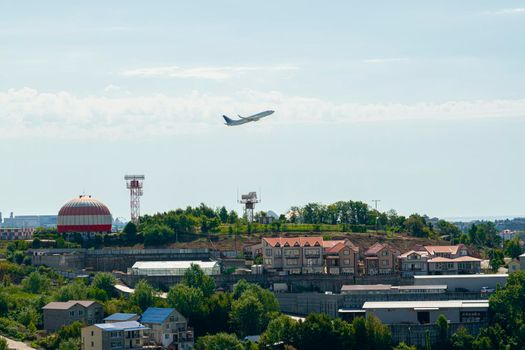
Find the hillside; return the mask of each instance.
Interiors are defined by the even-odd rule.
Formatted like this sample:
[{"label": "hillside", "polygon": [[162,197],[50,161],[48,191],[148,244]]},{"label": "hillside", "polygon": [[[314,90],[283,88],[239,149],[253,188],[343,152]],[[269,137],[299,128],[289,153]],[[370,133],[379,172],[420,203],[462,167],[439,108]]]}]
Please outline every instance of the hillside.
[{"label": "hillside", "polygon": [[[405,235],[397,234],[388,236],[383,233],[352,233],[330,232],[315,233],[293,232],[282,233],[282,237],[306,236],[322,236],[326,239],[341,239],[348,238],[362,250],[366,249],[377,242],[387,242],[398,249],[403,252],[411,249],[416,245],[444,245],[449,244],[447,241],[424,238],[412,237]],[[275,234],[264,234],[258,233],[249,235],[245,234],[237,236],[237,243],[234,237],[222,234],[215,236],[210,236],[211,241],[203,237],[190,242],[176,243],[171,244],[170,247],[177,248],[208,248],[211,246],[222,251],[235,250],[235,245],[237,244],[237,250],[241,250],[244,245],[259,243],[264,236],[271,237],[279,236]]]}]

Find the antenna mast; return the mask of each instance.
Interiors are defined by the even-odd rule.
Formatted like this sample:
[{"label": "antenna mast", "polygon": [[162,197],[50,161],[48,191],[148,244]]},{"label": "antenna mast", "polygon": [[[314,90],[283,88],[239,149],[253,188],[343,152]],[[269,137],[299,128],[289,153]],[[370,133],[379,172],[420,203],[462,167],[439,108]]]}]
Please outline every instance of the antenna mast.
[{"label": "antenna mast", "polygon": [[126,180],[126,186],[130,191],[130,216],[131,220],[134,224],[138,226],[140,218],[140,198],[143,194],[143,182],[145,179],[145,175],[125,175],[124,179]]}]

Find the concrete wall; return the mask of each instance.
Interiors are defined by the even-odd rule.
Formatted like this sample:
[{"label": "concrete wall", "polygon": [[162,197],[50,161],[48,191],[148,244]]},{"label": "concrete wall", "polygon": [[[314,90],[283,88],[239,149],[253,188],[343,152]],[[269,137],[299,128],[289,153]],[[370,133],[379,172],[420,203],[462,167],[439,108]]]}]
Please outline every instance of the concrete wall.
[{"label": "concrete wall", "polygon": [[[232,290],[235,283],[242,279],[252,283],[256,283],[266,288],[270,288],[275,283],[287,283],[290,292],[317,291],[322,292],[326,291],[335,292],[339,292],[343,284],[374,284],[383,283],[395,285],[407,285],[412,284],[412,279],[402,278],[397,275],[373,276],[356,277],[347,275],[329,275],[323,274],[301,275],[287,275],[283,276],[267,274],[257,275],[246,274],[248,275],[223,275],[213,276],[217,286],[228,290]],[[163,290],[167,290],[173,285],[180,281],[180,276],[141,276],[123,275],[119,274],[117,277],[121,279],[126,285],[132,287],[141,279],[145,279],[155,287]]]},{"label": "concrete wall", "polygon": [[352,309],[360,309],[365,301],[414,301],[437,300],[479,300],[488,297],[479,293],[451,293],[450,292],[437,294],[354,294],[350,295],[336,294],[310,293],[274,293],[277,299],[283,313],[305,316],[313,312],[322,312],[334,317],[339,317],[337,310],[343,308]]},{"label": "concrete wall", "polygon": [[504,287],[506,283],[507,275],[456,275],[453,277],[444,275],[442,276],[416,276],[414,279],[414,285],[447,285],[449,291],[454,291],[459,288],[474,292],[479,292],[483,286],[495,289],[498,283],[500,287]]},{"label": "concrete wall", "polygon": [[199,260],[208,260],[213,256],[213,252],[207,249],[99,249],[95,250],[79,249],[29,249],[28,254],[32,259],[32,264],[36,266],[45,265],[63,271],[89,269],[96,271],[111,271],[115,270],[124,271],[138,261]]}]

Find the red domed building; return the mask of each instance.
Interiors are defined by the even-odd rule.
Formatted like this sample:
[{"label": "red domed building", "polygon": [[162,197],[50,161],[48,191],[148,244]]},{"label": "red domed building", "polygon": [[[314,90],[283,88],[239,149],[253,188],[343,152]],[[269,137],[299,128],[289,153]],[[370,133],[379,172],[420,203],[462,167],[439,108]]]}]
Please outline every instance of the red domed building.
[{"label": "red domed building", "polygon": [[80,233],[84,236],[92,236],[96,233],[109,233],[112,229],[112,216],[107,206],[90,196],[82,195],[69,201],[60,209],[57,220],[57,229],[59,233]]}]

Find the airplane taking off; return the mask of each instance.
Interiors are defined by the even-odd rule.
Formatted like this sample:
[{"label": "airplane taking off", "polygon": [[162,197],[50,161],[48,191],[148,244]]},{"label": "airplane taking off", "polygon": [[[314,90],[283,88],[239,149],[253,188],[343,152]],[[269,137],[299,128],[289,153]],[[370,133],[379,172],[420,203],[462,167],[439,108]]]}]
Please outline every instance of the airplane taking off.
[{"label": "airplane taking off", "polygon": [[237,116],[241,119],[235,120],[231,119],[223,114],[223,117],[227,126],[235,126],[240,125],[251,122],[257,121],[261,119],[274,113],[274,111],[272,110],[267,110],[248,117],[243,117],[239,115]]}]

